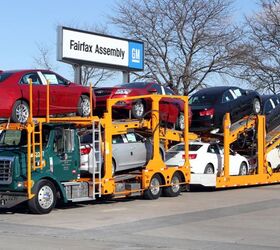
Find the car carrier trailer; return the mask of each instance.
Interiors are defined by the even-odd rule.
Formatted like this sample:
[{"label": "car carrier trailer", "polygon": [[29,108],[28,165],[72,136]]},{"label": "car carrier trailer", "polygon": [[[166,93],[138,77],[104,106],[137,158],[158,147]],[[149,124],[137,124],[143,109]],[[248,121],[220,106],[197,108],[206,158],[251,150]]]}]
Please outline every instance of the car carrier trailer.
[{"label": "car carrier trailer", "polygon": [[[216,139],[222,139],[224,147],[223,164],[224,167],[222,172],[218,175],[196,174],[191,174],[191,179],[190,184],[196,185],[200,185],[208,187],[221,188],[237,187],[259,185],[263,185],[276,183],[280,183],[280,172],[274,171],[269,164],[267,160],[267,156],[269,152],[280,145],[280,126],[267,133],[266,130],[265,116],[261,115],[245,117],[232,125],[230,121],[230,115],[227,113],[225,117],[223,128],[223,133],[217,136]],[[256,136],[255,140],[256,148],[253,153],[257,163],[257,167],[251,169],[248,175],[234,176],[229,175],[230,163],[229,158],[231,145],[236,142],[239,137],[245,135],[248,131],[252,131],[252,129],[256,131]],[[211,135],[212,139],[216,136]],[[249,151],[248,147],[245,151]]]},{"label": "car carrier trailer", "polygon": [[[160,128],[159,111],[159,101],[164,96],[156,95],[128,98],[132,100],[138,98],[152,98],[152,111],[149,119],[137,120],[125,120],[117,121],[112,119],[112,106],[120,99],[112,99],[107,101],[107,111],[102,119],[92,114],[88,117],[63,117],[57,118],[49,116],[49,85],[47,85],[46,117],[37,118],[32,116],[32,83],[30,82],[30,116],[27,124],[4,123],[0,125],[2,132],[1,140],[6,140],[10,144],[0,148],[0,208],[10,208],[25,201],[32,212],[41,214],[48,213],[53,209],[58,199],[64,202],[77,202],[94,200],[99,197],[124,197],[138,195],[143,195],[148,199],[157,199],[163,192],[167,196],[173,197],[179,195],[182,186],[190,183],[190,168],[186,160],[184,166],[172,167],[166,166],[160,155],[159,149],[160,140],[166,140],[183,141],[188,144],[189,135],[187,122],[183,132],[165,128]],[[151,132],[153,144],[153,153],[151,158],[143,168],[137,171],[128,171],[124,174],[112,176],[112,135],[126,133],[129,129],[137,129]],[[97,167],[89,177],[80,177],[80,142],[78,132],[81,128],[92,130],[93,134],[98,134],[97,138],[93,135],[94,159],[93,165]],[[167,96],[171,98],[179,98],[185,102],[185,121],[188,120],[188,98],[180,96]],[[19,142],[26,137],[26,143]],[[188,147],[185,147],[185,152],[188,156]],[[103,141],[101,134],[103,130],[104,136]]]}]

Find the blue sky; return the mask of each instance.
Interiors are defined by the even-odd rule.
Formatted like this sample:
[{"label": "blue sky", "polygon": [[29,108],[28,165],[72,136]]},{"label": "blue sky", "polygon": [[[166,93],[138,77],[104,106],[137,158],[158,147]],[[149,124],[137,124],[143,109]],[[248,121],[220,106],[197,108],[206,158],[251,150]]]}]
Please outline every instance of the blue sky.
[{"label": "blue sky", "polygon": [[[96,25],[105,25],[109,23],[108,16],[114,14],[113,6],[119,0],[82,0],[78,1],[66,0],[50,0],[46,1],[34,0],[7,0],[1,2],[0,13],[1,40],[0,41],[0,70],[14,69],[31,68],[35,67],[34,57],[38,56],[38,45],[49,48],[51,52],[51,61],[55,64],[57,72],[69,79],[72,80],[72,71],[70,67],[60,62],[56,62],[56,31],[57,25],[74,26],[78,28],[95,26]],[[250,14],[257,9],[256,0],[235,0],[234,7],[236,10],[235,16],[238,21],[242,21],[243,14]],[[121,34],[117,34],[114,28],[110,25],[110,30],[111,34],[121,36]]]}]

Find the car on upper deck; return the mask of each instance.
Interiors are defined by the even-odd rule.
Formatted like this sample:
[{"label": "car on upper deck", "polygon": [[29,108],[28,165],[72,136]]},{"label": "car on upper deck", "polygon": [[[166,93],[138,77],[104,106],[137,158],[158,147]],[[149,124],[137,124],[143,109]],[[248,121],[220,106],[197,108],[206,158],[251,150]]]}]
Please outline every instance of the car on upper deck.
[{"label": "car on upper deck", "polygon": [[[108,88],[95,88],[94,90],[96,98],[96,109],[102,112],[106,110],[106,102],[108,98],[123,98],[144,95],[148,95],[155,94],[171,96],[176,94],[169,88],[154,82],[134,82],[132,83],[128,83]],[[184,102],[179,99],[165,97],[160,100],[159,107],[159,113],[161,121],[166,122],[170,124],[175,124],[177,129],[182,130],[184,129]],[[149,117],[152,107],[152,103],[151,99],[147,98],[132,100],[123,100],[116,103],[113,107],[113,111],[120,113],[125,110],[131,111],[132,117],[137,119],[145,117]],[[190,108],[188,116],[190,124],[192,114]]]},{"label": "car on upper deck", "polygon": [[280,125],[280,99],[278,95],[263,95],[261,96],[262,104],[262,114],[265,115],[266,119],[266,132],[268,132],[274,129]]},{"label": "car on upper deck", "polygon": [[[0,103],[0,119],[9,119],[13,122],[26,123],[30,114],[30,106],[29,83],[31,78],[33,92],[32,96],[33,104],[33,117],[41,117],[46,115],[47,98],[47,82],[49,82],[49,91],[50,96],[49,101],[49,109],[50,115],[54,115],[70,113],[76,113],[81,116],[90,116],[90,88],[71,82],[59,75],[49,70],[29,69],[31,70],[18,70],[0,71],[0,92],[2,100]],[[94,108],[95,100],[94,93],[92,102]]]},{"label": "car on upper deck", "polygon": [[189,102],[193,113],[191,126],[190,127],[190,131],[201,131],[222,130],[223,125],[223,121],[226,113],[230,113],[231,123],[235,122],[247,115],[255,114],[259,114],[261,111],[261,100],[260,96],[256,91],[250,90],[246,90],[236,87],[222,86],[217,87],[212,87],[199,90],[190,97]]}]

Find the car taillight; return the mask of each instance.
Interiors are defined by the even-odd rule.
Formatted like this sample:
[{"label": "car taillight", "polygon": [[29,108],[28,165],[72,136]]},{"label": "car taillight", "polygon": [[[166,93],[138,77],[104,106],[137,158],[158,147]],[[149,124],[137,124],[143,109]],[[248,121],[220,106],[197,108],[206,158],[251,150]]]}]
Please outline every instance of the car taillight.
[{"label": "car taillight", "polygon": [[199,112],[200,116],[213,116],[214,114],[214,110],[215,112],[214,108],[210,108],[212,109],[204,110]]},{"label": "car taillight", "polygon": [[[198,154],[189,154],[189,159],[196,159],[197,155]],[[182,157],[182,159],[185,159],[185,154],[183,154]]]},{"label": "car taillight", "polygon": [[82,148],[81,151],[81,155],[85,155],[90,153],[91,149],[92,148]]},{"label": "car taillight", "polygon": [[197,155],[198,154],[189,154],[189,159],[196,159]]}]

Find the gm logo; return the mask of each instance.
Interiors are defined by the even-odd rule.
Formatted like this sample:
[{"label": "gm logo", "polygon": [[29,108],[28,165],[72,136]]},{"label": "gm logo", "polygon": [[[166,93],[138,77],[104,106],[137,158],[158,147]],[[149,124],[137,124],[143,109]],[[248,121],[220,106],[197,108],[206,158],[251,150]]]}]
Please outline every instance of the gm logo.
[{"label": "gm logo", "polygon": [[139,42],[129,42],[129,62],[128,67],[131,68],[138,70],[143,70],[144,66],[144,44]]},{"label": "gm logo", "polygon": [[140,63],[140,49],[138,49],[132,48],[132,62],[135,63]]}]

